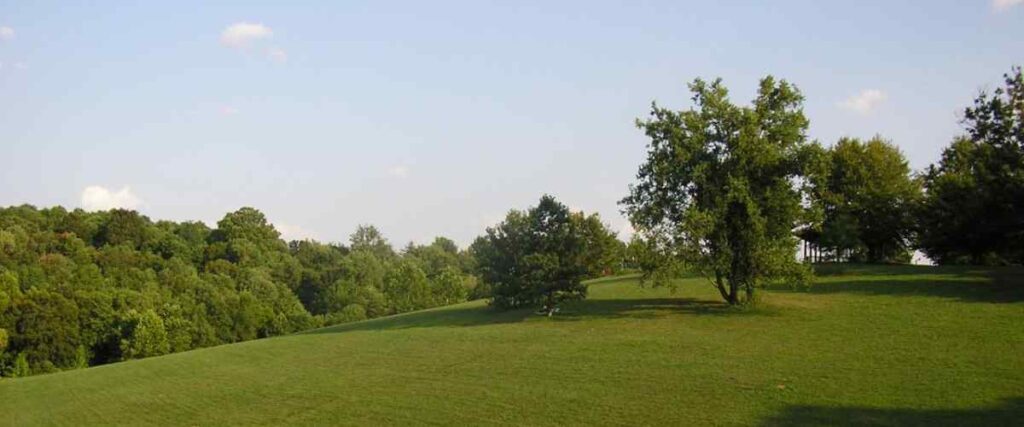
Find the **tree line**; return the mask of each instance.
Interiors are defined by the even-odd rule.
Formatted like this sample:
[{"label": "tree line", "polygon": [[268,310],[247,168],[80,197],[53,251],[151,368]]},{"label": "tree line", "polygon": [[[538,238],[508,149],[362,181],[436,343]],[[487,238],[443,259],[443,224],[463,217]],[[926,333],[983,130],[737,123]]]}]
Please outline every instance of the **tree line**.
[{"label": "tree line", "polygon": [[647,156],[627,197],[620,201],[644,244],[638,246],[645,279],[669,286],[682,269],[706,276],[730,304],[752,303],[756,288],[775,283],[806,285],[812,272],[807,263],[797,263],[794,256],[798,237],[817,248],[817,261],[908,262],[914,249],[919,249],[937,264],[1018,265],[1024,263],[1024,76],[1019,66],[1004,76],[1004,86],[990,92],[982,92],[963,114],[964,133],[944,149],[940,161],[919,172],[912,171],[899,148],[878,136],[865,141],[845,137],[828,148],[807,138],[808,119],[803,115],[803,96],[793,84],[765,77],[751,106],[734,105],[720,79],[710,82],[698,79],[690,85],[694,107],[679,112],[653,105],[650,118],[637,123],[648,137]]},{"label": "tree line", "polygon": [[[491,296],[491,286],[477,279],[476,257],[470,250],[460,250],[452,240],[440,236],[428,245],[409,244],[397,252],[374,226],[359,226],[347,244],[327,244],[309,240],[285,242],[261,212],[250,207],[226,214],[212,229],[201,222],[153,221],[135,211],[115,209],[103,212],[69,211],[61,207],[41,209],[26,205],[0,209],[0,376],[20,376],[72,369],[296,332],[317,327],[411,311]],[[622,262],[613,255],[595,254],[586,268],[586,275],[610,274]],[[606,230],[597,217],[574,213],[582,225]],[[614,240],[614,235],[605,231],[604,237]]]}]

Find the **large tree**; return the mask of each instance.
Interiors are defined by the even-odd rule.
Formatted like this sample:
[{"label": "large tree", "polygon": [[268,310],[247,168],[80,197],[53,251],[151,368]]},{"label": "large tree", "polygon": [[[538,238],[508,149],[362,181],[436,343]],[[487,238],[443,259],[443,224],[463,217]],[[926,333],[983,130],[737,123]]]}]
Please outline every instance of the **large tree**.
[{"label": "large tree", "polygon": [[819,244],[842,254],[848,255],[850,259],[874,262],[908,261],[915,222],[914,211],[921,198],[921,182],[912,175],[907,161],[896,146],[877,136],[865,142],[852,138],[841,138],[828,152],[828,169],[815,195],[823,210],[824,220],[821,226]]},{"label": "large tree", "polygon": [[544,195],[538,205],[524,212],[513,210],[507,216],[504,222],[487,230],[487,234],[477,239],[472,248],[482,281],[492,290],[492,304],[501,308],[513,308],[539,305],[551,316],[562,301],[585,298],[587,287],[581,282],[587,271],[584,256],[585,235],[578,221],[572,221],[569,209],[550,196]]},{"label": "large tree", "polygon": [[661,253],[659,267],[645,272],[658,283],[666,276],[656,274],[659,269],[673,270],[679,264],[708,277],[728,303],[734,305],[752,301],[755,288],[774,280],[803,281],[808,270],[795,260],[796,241],[793,231],[801,217],[802,195],[798,182],[804,173],[807,120],[802,111],[803,98],[797,88],[786,82],[767,77],[760,81],[758,93],[751,106],[733,105],[720,79],[709,83],[699,79],[690,84],[694,108],[678,112],[653,104],[650,118],[637,124],[650,139],[647,156],[628,195],[621,201],[636,230],[650,242],[650,248]]},{"label": "large tree", "polygon": [[1004,76],[1005,85],[991,93],[983,92],[977,97],[973,105],[965,110],[963,121],[967,132],[945,149],[939,163],[929,167],[925,176],[926,200],[920,213],[922,250],[932,259],[941,264],[958,263],[983,264],[1024,263],[1024,76],[1019,66]]}]

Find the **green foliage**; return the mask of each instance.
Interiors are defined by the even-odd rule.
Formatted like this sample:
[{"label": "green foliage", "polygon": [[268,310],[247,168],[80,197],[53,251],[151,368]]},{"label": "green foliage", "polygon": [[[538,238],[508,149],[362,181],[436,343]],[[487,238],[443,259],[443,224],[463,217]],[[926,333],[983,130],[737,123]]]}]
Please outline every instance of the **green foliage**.
[{"label": "green foliage", "polygon": [[991,93],[983,92],[965,112],[963,122],[968,133],[954,140],[944,151],[939,164],[930,166],[925,175],[926,199],[918,216],[920,221],[920,247],[931,259],[941,264],[993,264],[1024,263],[1024,146],[1024,74],[1019,66],[1005,76],[1005,86]]},{"label": "green foliage", "polygon": [[331,314],[328,324],[335,324],[359,321],[367,319],[367,313],[364,307],[359,304],[351,304],[347,305],[339,311]]},{"label": "green foliage", "polygon": [[121,342],[121,351],[124,359],[133,359],[149,357],[165,354],[171,350],[163,320],[152,310],[147,310],[141,313],[133,310],[128,313],[128,317],[125,321],[122,332],[124,336]]},{"label": "green foliage", "polygon": [[351,251],[366,251],[382,259],[391,258],[394,254],[394,250],[378,229],[371,225],[359,225],[357,229],[350,237]]},{"label": "green foliage", "polygon": [[16,357],[11,371],[9,375],[11,377],[26,377],[32,374],[31,366],[28,360],[28,356],[24,353],[19,353]]},{"label": "green foliage", "polygon": [[[690,86],[696,108],[678,112],[653,105],[650,119],[637,123],[650,139],[647,161],[639,168],[638,182],[630,187],[630,194],[621,202],[638,232],[649,239],[648,250],[659,252],[686,267],[709,278],[726,301],[734,305],[751,300],[755,288],[777,280],[797,284],[805,282],[808,271],[797,263],[794,256],[796,241],[792,232],[802,217],[801,192],[794,183],[807,174],[806,129],[809,124],[802,111],[802,96],[795,87],[786,82],[767,77],[761,81],[757,97],[749,108],[732,104],[720,79],[710,83],[697,79]],[[648,271],[647,278],[660,277]]]},{"label": "green foliage", "polygon": [[432,300],[439,305],[447,305],[459,302],[465,301],[468,296],[469,290],[467,286],[467,276],[457,269],[453,267],[447,267],[438,274],[432,279]]},{"label": "green foliage", "polygon": [[581,233],[583,240],[583,253],[582,258],[587,270],[586,277],[594,278],[616,274],[622,270],[625,253],[625,244],[617,238],[616,233],[611,231],[609,227],[602,222],[598,214],[585,215],[581,212],[571,214],[570,219]]},{"label": "green foliage", "polygon": [[915,211],[922,195],[921,183],[912,176],[907,161],[897,147],[877,136],[865,142],[849,138],[840,139],[828,152],[828,168],[813,190],[815,201],[823,211],[824,216],[816,243],[823,247],[830,248],[854,261],[883,262],[899,262],[908,260],[916,220]]},{"label": "green foliage", "polygon": [[[321,326],[324,320],[332,323],[352,321],[465,300],[467,273],[462,267],[466,257],[449,239],[439,238],[424,251],[398,256],[374,227],[363,227],[356,235],[369,236],[356,252],[339,245],[326,245],[310,241],[285,243],[263,214],[250,207],[226,214],[213,231],[200,222],[152,221],[134,211],[120,210],[92,213],[20,206],[0,209],[0,329],[4,333],[0,354],[0,375],[42,373],[139,358],[300,331]],[[31,370],[14,369],[20,356]]]},{"label": "green foliage", "polygon": [[141,247],[146,240],[147,228],[149,224],[149,219],[134,211],[119,209],[115,209],[108,212],[106,216],[106,220],[102,225],[96,238],[96,242],[97,246],[111,245],[120,245],[124,244],[137,249]]},{"label": "green foliage", "polygon": [[500,308],[512,308],[541,305],[549,315],[554,313],[563,301],[581,299],[586,296],[586,286],[581,282],[587,272],[585,253],[586,234],[578,221],[573,221],[567,208],[552,197],[544,195],[538,205],[525,212],[511,211],[502,223],[487,230],[486,236],[478,238],[473,249],[481,278],[490,288],[492,304]]}]

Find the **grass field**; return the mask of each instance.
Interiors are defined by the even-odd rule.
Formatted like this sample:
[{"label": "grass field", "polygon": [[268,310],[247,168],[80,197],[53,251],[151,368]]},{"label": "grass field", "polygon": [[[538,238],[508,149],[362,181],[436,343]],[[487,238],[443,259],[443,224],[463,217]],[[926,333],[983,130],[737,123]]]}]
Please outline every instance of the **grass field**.
[{"label": "grass field", "polygon": [[0,381],[0,422],[15,425],[173,424],[178,425],[269,424],[439,424],[788,425],[792,424],[947,425],[1020,425],[1024,419],[1024,269],[981,270],[961,268],[822,266],[816,286],[809,292],[768,291],[760,309],[741,311],[723,307],[715,291],[702,279],[685,280],[678,292],[640,288],[633,277],[593,281],[589,300],[570,306],[553,319],[522,311],[498,313],[477,302],[346,325],[311,332],[57,374]]}]

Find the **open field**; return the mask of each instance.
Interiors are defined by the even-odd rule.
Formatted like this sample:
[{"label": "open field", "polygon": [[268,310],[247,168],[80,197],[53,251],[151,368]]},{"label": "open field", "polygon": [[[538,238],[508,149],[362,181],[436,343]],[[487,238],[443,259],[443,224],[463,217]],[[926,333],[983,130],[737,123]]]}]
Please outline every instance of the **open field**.
[{"label": "open field", "polygon": [[917,267],[822,267],[816,286],[810,292],[766,291],[761,309],[740,311],[722,306],[716,292],[702,279],[685,280],[678,292],[637,287],[634,277],[592,281],[589,300],[570,306],[551,320],[526,311],[493,312],[480,301],[308,332],[57,374],[0,381],[0,425],[173,424],[182,425],[265,424],[672,424],[758,424],[1009,425],[1024,419],[1024,270]]}]

